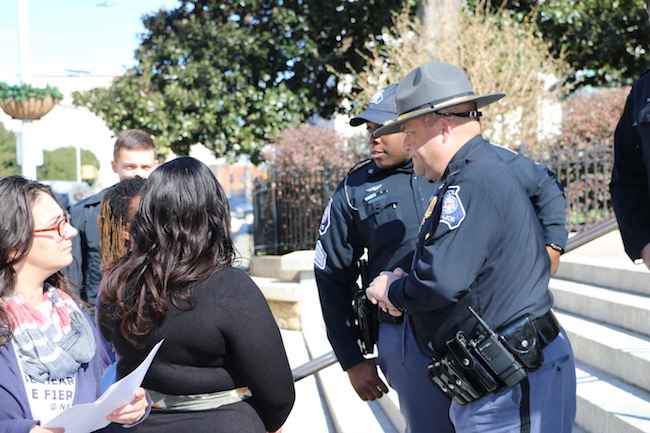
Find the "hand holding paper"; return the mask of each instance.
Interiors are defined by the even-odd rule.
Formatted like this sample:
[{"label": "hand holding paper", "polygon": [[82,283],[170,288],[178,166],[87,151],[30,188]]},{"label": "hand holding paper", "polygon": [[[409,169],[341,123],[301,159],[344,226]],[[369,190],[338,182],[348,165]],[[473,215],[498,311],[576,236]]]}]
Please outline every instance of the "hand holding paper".
[{"label": "hand holding paper", "polygon": [[131,420],[139,410],[140,405],[146,404],[143,390],[139,388],[154,357],[164,340],[161,340],[151,351],[139,366],[127,376],[111,385],[96,402],[72,406],[50,421],[46,423],[45,428],[58,427],[65,428],[65,433],[88,433],[103,428],[112,421],[122,423],[124,419],[129,423],[136,422],[139,418]]},{"label": "hand holding paper", "polygon": [[137,422],[145,415],[148,403],[147,402],[145,391],[143,388],[137,388],[133,398],[129,403],[122,406],[112,412],[107,418],[111,422],[122,424],[133,424]]}]

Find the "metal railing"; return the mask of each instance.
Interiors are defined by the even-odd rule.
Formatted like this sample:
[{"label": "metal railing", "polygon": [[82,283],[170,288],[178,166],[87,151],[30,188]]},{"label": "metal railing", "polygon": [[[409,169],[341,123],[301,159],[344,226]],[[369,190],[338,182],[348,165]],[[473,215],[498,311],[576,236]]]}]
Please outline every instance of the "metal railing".
[{"label": "metal railing", "polygon": [[[278,175],[272,174],[268,180],[256,180],[253,191],[254,214],[253,233],[255,254],[282,254],[292,251],[313,248],[317,237],[317,231],[323,211],[332,192],[344,176],[346,172],[325,171],[309,174],[302,173]],[[594,146],[591,150],[574,150],[570,155],[565,152],[546,159],[542,162],[554,173],[565,192],[567,203],[566,215],[567,227],[570,232],[581,232],[613,216],[609,186],[609,182],[613,160],[610,146]]]},{"label": "metal railing", "polygon": [[[592,226],[588,229],[571,237],[568,241],[565,250],[565,254],[574,250],[584,245],[589,242],[605,235],[617,229],[618,227],[615,217]],[[293,376],[295,382],[314,374],[336,363],[337,359],[333,351],[331,351],[302,365],[292,370]]]},{"label": "metal railing", "polygon": [[273,175],[267,180],[256,180],[253,190],[254,221],[253,226],[254,254],[282,254],[296,250],[313,249],[318,235],[318,227],[328,200],[345,173],[331,170],[307,174],[302,173],[278,175]]},{"label": "metal railing", "polygon": [[560,153],[543,162],[556,176],[565,193],[567,206],[566,212],[567,228],[570,232],[581,232],[587,230],[593,225],[614,217],[609,186],[613,162],[611,146],[603,145],[594,147],[588,150],[574,150],[571,155]]}]

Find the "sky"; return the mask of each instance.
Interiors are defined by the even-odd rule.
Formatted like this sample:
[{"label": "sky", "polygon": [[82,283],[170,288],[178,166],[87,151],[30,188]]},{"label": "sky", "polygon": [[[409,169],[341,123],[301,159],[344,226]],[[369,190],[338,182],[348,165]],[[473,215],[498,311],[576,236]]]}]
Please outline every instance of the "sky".
[{"label": "sky", "polygon": [[0,0],[0,80],[13,81],[17,80],[18,68],[18,32],[17,3],[21,1],[28,2],[28,32],[31,49],[32,75],[67,75],[66,70],[75,70],[86,71],[94,75],[119,75],[135,63],[133,54],[140,41],[139,35],[144,31],[141,17],[162,8],[169,9],[177,4],[177,0]]}]

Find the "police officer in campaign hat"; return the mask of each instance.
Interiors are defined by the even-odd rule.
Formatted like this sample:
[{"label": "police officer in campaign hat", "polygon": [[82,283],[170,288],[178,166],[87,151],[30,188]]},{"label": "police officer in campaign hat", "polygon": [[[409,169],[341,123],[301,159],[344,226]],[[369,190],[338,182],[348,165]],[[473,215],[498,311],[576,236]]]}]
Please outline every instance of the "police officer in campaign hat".
[{"label": "police officer in campaign hat", "polygon": [[[362,400],[374,400],[389,391],[378,375],[374,359],[365,359],[357,342],[361,339],[354,323],[352,301],[359,272],[357,261],[367,248],[369,277],[374,278],[383,270],[410,267],[420,225],[431,197],[438,190],[438,185],[414,174],[413,166],[403,145],[404,134],[398,132],[377,138],[372,137],[372,131],[396,117],[395,106],[396,85],[391,85],[376,94],[365,110],[349,122],[354,126],[365,124],[370,135],[371,159],[362,161],[353,167],[332,196],[322,218],[316,247],[315,271],[328,337],[343,369],[347,372],[352,385]],[[425,367],[431,361],[417,346],[409,326],[380,311],[378,339],[378,361],[390,385],[398,392],[401,410],[407,422],[407,432],[453,432],[448,416],[450,400],[442,391],[429,385]],[[567,237],[565,226],[565,202],[562,192],[554,179],[545,168],[507,149],[495,147],[495,151],[526,190],[537,212],[548,247],[549,255],[556,264]]]},{"label": "police officer in campaign hat", "polygon": [[419,233],[413,262],[407,275],[401,271],[381,272],[366,291],[368,298],[393,315],[405,314],[412,325],[420,348],[432,358],[428,369],[433,384],[452,398],[450,417],[456,432],[538,432],[571,433],[575,414],[576,385],[574,359],[568,340],[551,312],[552,298],[548,288],[550,265],[542,231],[525,190],[491,144],[481,136],[479,108],[503,98],[504,94],[476,95],[464,71],[453,65],[435,62],[416,68],[400,81],[396,98],[398,118],[375,131],[375,136],[401,129],[406,135],[405,142],[417,174],[441,182],[428,207]]},{"label": "police officer in campaign hat", "polygon": [[[650,177],[648,173],[650,166],[650,71],[646,71],[634,84],[626,102],[625,107],[614,134],[614,163],[610,187],[614,209],[618,222],[625,249],[629,257],[634,261],[641,260],[650,268]],[[645,3],[650,17],[650,0]]]}]

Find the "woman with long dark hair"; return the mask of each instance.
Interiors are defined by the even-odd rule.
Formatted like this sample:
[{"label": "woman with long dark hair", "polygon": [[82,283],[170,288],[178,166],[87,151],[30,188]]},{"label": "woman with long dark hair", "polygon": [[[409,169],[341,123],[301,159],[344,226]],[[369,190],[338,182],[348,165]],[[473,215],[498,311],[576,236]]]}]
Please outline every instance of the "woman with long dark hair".
[{"label": "woman with long dark hair", "polygon": [[[16,176],[0,178],[0,305],[0,432],[13,433],[34,433],[63,432],[62,428],[46,428],[41,426],[73,404],[93,402],[98,396],[99,380],[110,359],[101,346],[97,344],[98,335],[93,321],[87,317],[68,290],[68,284],[60,271],[72,262],[71,240],[77,233],[48,186]],[[138,421],[144,415],[147,404],[143,390],[139,389],[132,402],[115,411],[108,419],[114,422],[128,424]]]},{"label": "woman with long dark hair", "polygon": [[190,157],[181,157],[161,165],[150,176],[141,194],[141,202],[130,228],[130,250],[105,277],[99,305],[99,314],[102,331],[107,339],[113,343],[119,356],[117,376],[122,377],[132,371],[158,341],[165,339],[145,378],[143,386],[148,390],[154,402],[152,414],[133,430],[140,432],[189,432],[258,433],[277,430],[286,419],[294,402],[293,381],[278,327],[260,290],[246,273],[233,267],[235,254],[230,234],[230,214],[226,196],[212,172],[204,164]]}]

